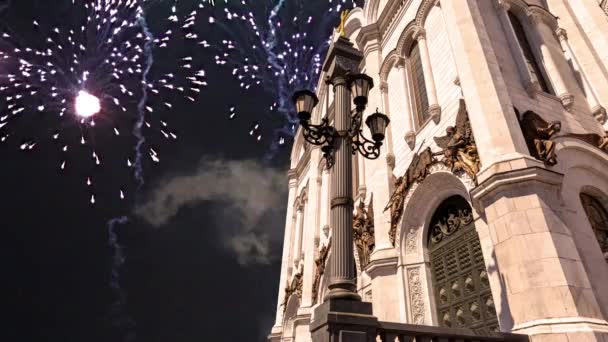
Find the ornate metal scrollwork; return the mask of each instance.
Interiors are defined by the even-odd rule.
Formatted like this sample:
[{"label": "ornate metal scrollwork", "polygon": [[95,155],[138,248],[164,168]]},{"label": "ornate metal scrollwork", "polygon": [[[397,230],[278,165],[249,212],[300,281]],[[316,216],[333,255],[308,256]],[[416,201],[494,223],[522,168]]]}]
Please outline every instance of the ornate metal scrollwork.
[{"label": "ornate metal scrollwork", "polygon": [[449,212],[446,217],[440,218],[431,228],[430,234],[430,238],[431,242],[435,244],[440,242],[446,237],[451,235],[462,227],[465,227],[473,222],[473,217],[471,211],[467,209],[459,209],[457,213]]},{"label": "ornate metal scrollwork", "polygon": [[334,140],[336,136],[336,132],[334,128],[329,124],[329,120],[326,118],[321,119],[321,124],[317,125],[310,124],[306,122],[302,123],[304,128],[303,133],[305,140],[311,144],[319,146],[327,145],[333,145]]},{"label": "ornate metal scrollwork", "polygon": [[352,117],[352,127],[349,133],[353,149],[353,154],[357,154],[357,151],[366,158],[371,159],[377,159],[380,155],[380,148],[383,144],[380,142],[376,142],[366,138],[363,134],[362,125],[362,119],[363,113],[360,111],[355,111],[355,113]]}]

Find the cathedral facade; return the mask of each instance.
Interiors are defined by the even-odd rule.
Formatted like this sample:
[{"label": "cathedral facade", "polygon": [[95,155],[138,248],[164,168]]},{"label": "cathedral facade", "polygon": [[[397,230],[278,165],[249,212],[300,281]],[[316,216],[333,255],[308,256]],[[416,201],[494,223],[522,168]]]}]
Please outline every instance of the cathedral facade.
[{"label": "cathedral facade", "polygon": [[[353,229],[358,292],[364,301],[371,302],[374,316],[383,321],[453,328],[468,328],[481,333],[500,331],[530,335],[530,341],[608,341],[608,29],[608,0],[367,0],[363,8],[351,10],[345,25],[346,35],[365,56],[359,68],[373,79],[375,86],[370,92],[366,116],[377,110],[391,117],[380,159],[370,160],[353,155],[354,220]],[[311,342],[310,326],[314,308],[324,301],[332,239],[330,223],[330,171],[320,149],[306,143],[300,130],[292,148],[286,223],[276,320],[269,341]],[[332,90],[322,76],[316,91],[319,99],[312,121],[333,117]]]}]

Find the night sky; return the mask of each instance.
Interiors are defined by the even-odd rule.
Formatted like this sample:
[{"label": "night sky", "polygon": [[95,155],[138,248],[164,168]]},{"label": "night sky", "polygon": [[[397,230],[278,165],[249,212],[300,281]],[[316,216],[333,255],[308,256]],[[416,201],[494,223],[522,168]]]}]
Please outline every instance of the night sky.
[{"label": "night sky", "polygon": [[[84,185],[88,159],[73,158],[65,172],[59,172],[60,154],[51,144],[40,143],[34,151],[22,151],[13,144],[0,144],[0,208],[2,291],[1,307],[4,314],[0,331],[0,341],[90,342],[103,341],[185,342],[202,341],[264,341],[274,322],[276,307],[287,194],[287,172],[291,138],[273,154],[269,153],[277,129],[286,127],[285,117],[276,111],[271,113],[267,106],[277,100],[277,94],[267,88],[243,91],[225,70],[211,65],[206,68],[209,86],[204,89],[198,102],[174,101],[170,123],[180,139],[168,143],[158,137],[148,136],[146,141],[160,153],[163,162],[157,164],[145,157],[143,164],[145,183],[139,192],[128,192],[125,201],[117,200],[116,188],[136,189],[132,173],[106,164],[95,168],[97,204],[89,204],[90,189]],[[0,0],[0,29],[9,28],[24,40],[37,39],[40,34],[31,30],[32,18],[42,18],[52,25],[61,25],[78,20],[67,0]],[[133,149],[134,138],[126,134],[120,138],[99,134],[94,142],[102,154]],[[322,37],[328,37],[336,19],[326,15],[327,1],[299,1],[292,9],[324,14],[327,31],[320,31]],[[129,223],[116,226],[119,245],[123,247],[124,263],[117,262],[116,249],[109,245],[108,220],[124,215],[128,216]],[[16,131],[47,130],[44,115],[38,115],[13,127]],[[158,55],[154,65],[176,62],[171,55]],[[259,141],[249,133],[256,122],[265,138]],[[112,269],[118,272],[120,289],[112,288]],[[228,120],[229,107],[237,107],[238,116],[233,120]],[[166,14],[151,12],[149,20],[154,27],[156,18]],[[212,60],[213,56],[193,53],[194,58]],[[128,128],[134,122],[127,120],[121,123]],[[269,12],[266,3],[259,10]],[[211,30],[208,39],[217,38]],[[120,301],[120,291],[127,296]],[[276,80],[266,77],[271,85]],[[324,44],[324,38],[315,43]]]}]

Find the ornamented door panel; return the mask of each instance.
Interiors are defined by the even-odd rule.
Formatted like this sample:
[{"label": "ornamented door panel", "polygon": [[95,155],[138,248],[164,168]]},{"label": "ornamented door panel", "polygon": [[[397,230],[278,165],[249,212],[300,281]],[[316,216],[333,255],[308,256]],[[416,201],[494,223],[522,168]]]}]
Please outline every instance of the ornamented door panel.
[{"label": "ornamented door panel", "polygon": [[499,331],[498,323],[487,272],[481,249],[480,242],[474,224],[470,207],[462,197],[455,196],[449,198],[441,204],[432,218],[429,230],[428,246],[430,254],[433,290],[434,290],[438,321],[440,326],[458,328],[469,328],[479,332]]}]

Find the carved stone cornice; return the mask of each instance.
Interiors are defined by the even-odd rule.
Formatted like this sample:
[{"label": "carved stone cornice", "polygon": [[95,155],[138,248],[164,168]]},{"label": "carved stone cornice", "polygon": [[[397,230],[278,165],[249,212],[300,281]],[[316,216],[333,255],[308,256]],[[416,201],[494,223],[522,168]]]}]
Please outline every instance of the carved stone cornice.
[{"label": "carved stone cornice", "polygon": [[539,182],[554,186],[558,186],[562,184],[563,174],[540,167],[533,166],[528,168],[512,170],[493,174],[481,183],[470,192],[472,199],[476,201],[481,200],[501,188],[515,184],[527,182]]},{"label": "carved stone cornice", "polygon": [[379,44],[381,36],[376,23],[371,24],[361,28],[359,33],[356,38],[356,43],[359,49],[359,50],[363,51],[363,55],[367,57],[371,52],[378,50],[380,46]]},{"label": "carved stone cornice", "polygon": [[[396,271],[398,264],[398,257],[399,256],[395,255],[387,258],[377,259],[372,259],[366,267],[365,272],[373,279],[379,275],[384,275],[390,272],[394,272]],[[393,251],[395,249],[390,249]],[[389,272],[385,272],[388,270]]]},{"label": "carved stone cornice", "polygon": [[603,0],[600,5],[600,6],[606,14],[607,16],[608,14],[608,0]]}]

